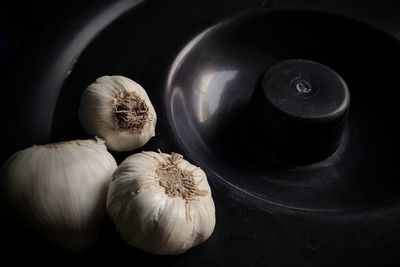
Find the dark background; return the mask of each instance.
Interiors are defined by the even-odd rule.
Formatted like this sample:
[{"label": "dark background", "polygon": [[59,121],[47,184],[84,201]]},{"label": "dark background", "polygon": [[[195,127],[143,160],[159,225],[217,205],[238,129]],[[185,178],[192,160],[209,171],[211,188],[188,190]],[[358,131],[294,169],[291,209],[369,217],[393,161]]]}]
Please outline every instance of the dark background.
[{"label": "dark background", "polygon": [[50,34],[63,26],[67,22],[81,15],[83,10],[87,12],[92,8],[106,3],[109,1],[79,1],[75,0],[69,1],[19,1],[5,0],[0,2],[0,53],[1,73],[2,77],[6,77],[8,69],[10,71],[10,65],[18,59],[16,58],[21,58],[23,53],[38,39]]},{"label": "dark background", "polygon": [[[25,265],[34,264],[78,265],[121,264],[125,262],[130,265],[141,264],[138,262],[185,266],[191,265],[200,266],[211,263],[216,266],[226,265],[233,266],[322,266],[355,266],[360,261],[363,266],[398,266],[399,262],[398,250],[400,237],[398,225],[395,220],[387,221],[385,216],[389,216],[391,212],[383,210],[365,217],[349,216],[348,218],[314,217],[290,211],[277,210],[272,208],[265,212],[256,205],[244,204],[236,193],[229,192],[224,196],[216,196],[217,209],[220,208],[217,219],[219,226],[207,246],[201,246],[192,250],[180,257],[158,257],[140,252],[125,245],[112,230],[112,224],[107,221],[99,244],[85,255],[62,253],[52,246],[41,240],[9,217],[8,213],[2,213],[0,228],[3,232],[0,242],[0,265],[7,266],[13,263]],[[8,97],[16,97],[10,84],[18,78],[24,81],[26,76],[40,75],[42,62],[48,60],[56,52],[51,50],[53,40],[58,47],[64,31],[72,32],[81,24],[85,17],[108,5],[110,1],[0,1],[0,88],[3,102],[0,107],[1,115],[0,119],[6,123],[1,127],[1,143],[0,164],[17,150],[32,144],[32,140],[24,139],[19,141],[11,140],[18,137],[18,131],[30,131],[23,128],[17,130],[10,127],[13,117],[13,106],[9,104]],[[229,1],[163,1],[151,1],[162,8],[155,13],[170,13],[171,19],[179,17],[179,8],[187,9],[192,5],[212,17],[224,16],[247,7],[250,3],[266,7],[298,7],[305,3],[325,8],[343,14],[350,14],[359,20],[370,24],[400,39],[400,1],[391,0],[379,1],[346,0],[268,1],[239,0]],[[196,24],[185,27],[199,30],[205,27],[209,21],[203,21],[199,12]],[[28,89],[30,79],[26,79]],[[21,112],[30,112],[28,108]],[[15,124],[24,125],[20,121]]]}]

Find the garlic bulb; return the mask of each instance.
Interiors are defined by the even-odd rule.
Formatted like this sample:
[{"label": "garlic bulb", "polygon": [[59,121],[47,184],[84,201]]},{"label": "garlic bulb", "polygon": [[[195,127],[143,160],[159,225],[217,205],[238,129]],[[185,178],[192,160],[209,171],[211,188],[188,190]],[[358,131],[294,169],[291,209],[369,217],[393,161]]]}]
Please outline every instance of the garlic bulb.
[{"label": "garlic bulb", "polygon": [[3,188],[7,201],[20,219],[34,228],[40,235],[66,250],[77,251],[86,249],[95,241],[100,224],[105,217],[106,213],[105,207],[108,184],[117,166],[115,160],[107,150],[103,140],[81,140],[38,146],[33,146],[15,153],[5,164],[2,171]]},{"label": "garlic bulb", "polygon": [[82,94],[79,112],[79,118],[82,126],[86,133],[92,136],[98,136],[104,138],[109,149],[116,151],[128,151],[136,149],[147,143],[149,139],[155,135],[155,128],[157,117],[153,106],[145,90],[137,83],[123,76],[104,76],[99,78],[87,88]]},{"label": "garlic bulb", "polygon": [[117,169],[110,184],[107,199],[107,209],[108,213],[116,225],[117,230],[122,238],[130,245],[155,254],[167,254],[174,255],[183,253],[190,248],[203,242],[212,234],[215,226],[215,207],[205,173],[199,168],[189,163],[176,153],[169,154],[150,152],[142,152],[128,157]]}]

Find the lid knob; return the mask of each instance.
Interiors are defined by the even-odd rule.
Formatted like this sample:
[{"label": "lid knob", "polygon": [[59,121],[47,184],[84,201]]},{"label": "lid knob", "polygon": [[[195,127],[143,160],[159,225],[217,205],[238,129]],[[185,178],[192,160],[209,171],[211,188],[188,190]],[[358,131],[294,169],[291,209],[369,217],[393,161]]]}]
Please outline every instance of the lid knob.
[{"label": "lid knob", "polygon": [[350,95],[346,83],[335,71],[319,63],[307,60],[286,60],[271,67],[262,77],[252,98],[252,117],[256,119],[257,131],[262,144],[263,154],[267,155],[270,159],[291,164],[307,164],[317,162],[326,158],[335,152],[341,143],[345,120],[349,111]]}]

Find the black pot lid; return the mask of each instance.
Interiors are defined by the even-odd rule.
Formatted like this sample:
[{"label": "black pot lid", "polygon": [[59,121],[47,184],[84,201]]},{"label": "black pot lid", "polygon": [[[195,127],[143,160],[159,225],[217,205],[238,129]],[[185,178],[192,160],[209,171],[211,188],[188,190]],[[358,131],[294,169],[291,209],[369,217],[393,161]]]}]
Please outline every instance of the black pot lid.
[{"label": "black pot lid", "polygon": [[[105,226],[97,245],[88,254],[76,256],[55,252],[51,259],[67,258],[82,261],[115,263],[133,258],[179,266],[236,265],[296,265],[313,266],[398,263],[397,252],[400,247],[400,202],[400,185],[395,156],[398,149],[397,106],[398,68],[394,67],[400,62],[400,30],[399,4],[385,5],[376,0],[366,7],[362,1],[309,1],[303,4],[296,1],[203,1],[199,3],[175,0],[171,1],[122,1],[101,5],[66,23],[65,29],[45,36],[29,49],[10,79],[7,110],[12,109],[8,122],[10,129],[5,148],[8,155],[18,149],[34,144],[85,137],[76,116],[81,92],[98,77],[104,75],[124,75],[140,83],[146,88],[158,114],[157,135],[142,150],[177,151],[206,171],[213,190],[217,213],[216,230],[207,242],[178,257],[161,257],[144,253],[124,244],[112,230],[111,224]],[[350,95],[351,102],[340,95],[336,98],[346,102],[346,112],[340,115],[340,138],[332,131],[310,137],[309,132],[298,131],[298,120],[293,124],[290,120],[290,135],[268,134],[282,124],[272,128],[269,114],[262,109],[259,102],[263,76],[271,84],[282,84],[282,80],[273,79],[267,74],[287,63],[294,69],[293,60],[318,64],[325,73],[333,71]],[[9,252],[18,247],[25,254],[32,255],[50,247],[31,236],[18,235],[9,239]],[[277,163],[270,160],[268,150],[275,144],[276,153],[295,151],[291,160],[321,151],[325,153],[323,157],[306,161]],[[293,86],[303,94],[316,82],[300,81]],[[113,153],[119,162],[131,153]],[[327,110],[325,101],[319,110]],[[338,120],[323,129],[331,129]],[[324,146],[329,142],[334,149]]]}]

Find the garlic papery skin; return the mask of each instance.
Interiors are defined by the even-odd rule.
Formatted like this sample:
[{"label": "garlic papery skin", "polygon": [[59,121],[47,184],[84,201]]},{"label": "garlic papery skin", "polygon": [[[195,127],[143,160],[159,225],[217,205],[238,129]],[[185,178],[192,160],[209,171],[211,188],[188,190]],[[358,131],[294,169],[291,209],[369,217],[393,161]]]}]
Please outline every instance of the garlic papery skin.
[{"label": "garlic papery skin", "polygon": [[155,129],[157,118],[154,108],[145,90],[137,83],[128,78],[121,76],[104,76],[99,78],[93,83],[85,89],[81,97],[79,112],[79,117],[82,127],[87,134],[91,136],[98,136],[105,139],[107,147],[114,151],[130,151],[141,147],[149,141],[155,134]]},{"label": "garlic papery skin", "polygon": [[20,220],[38,232],[41,236],[65,250],[72,251],[81,251],[86,249],[95,242],[99,227],[106,215],[106,198],[109,182],[117,166],[113,157],[107,150],[103,140],[81,140],[38,146],[33,146],[15,153],[5,164],[2,170],[2,189],[8,205]]},{"label": "garlic papery skin", "polygon": [[175,255],[183,253],[190,248],[203,242],[209,238],[215,228],[215,208],[206,174],[199,168],[191,164],[176,153],[169,154],[150,152],[142,152],[128,157],[117,169],[110,183],[107,199],[107,210],[110,217],[114,222],[122,239],[130,245],[151,253]]}]

